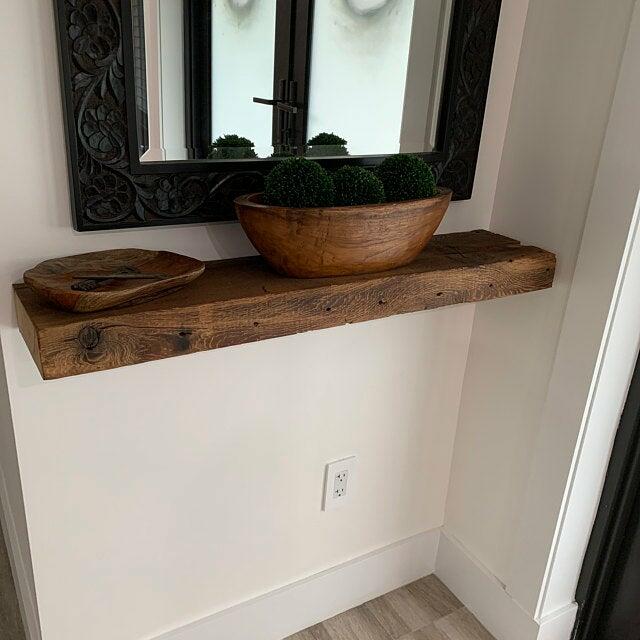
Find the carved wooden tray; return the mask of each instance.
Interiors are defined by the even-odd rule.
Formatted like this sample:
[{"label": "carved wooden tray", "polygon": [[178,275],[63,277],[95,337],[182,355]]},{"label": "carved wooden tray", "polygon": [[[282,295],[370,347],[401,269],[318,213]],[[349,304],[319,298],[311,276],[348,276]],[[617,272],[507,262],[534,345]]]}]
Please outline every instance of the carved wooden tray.
[{"label": "carved wooden tray", "polygon": [[89,253],[44,261],[24,274],[24,283],[57,307],[74,312],[90,312],[123,305],[136,304],[175,290],[194,280],[203,273],[205,266],[203,262],[189,257],[169,252],[138,249],[120,249]]}]

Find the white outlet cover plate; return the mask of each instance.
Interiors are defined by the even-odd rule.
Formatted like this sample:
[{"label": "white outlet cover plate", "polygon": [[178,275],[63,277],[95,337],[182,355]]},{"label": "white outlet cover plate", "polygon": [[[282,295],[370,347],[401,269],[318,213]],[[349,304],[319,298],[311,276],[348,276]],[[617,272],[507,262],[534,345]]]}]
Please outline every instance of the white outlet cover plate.
[{"label": "white outlet cover plate", "polygon": [[[325,470],[324,486],[323,511],[327,511],[339,508],[343,506],[350,501],[354,490],[355,468],[356,456],[351,456],[327,464]],[[344,483],[337,479],[339,475],[346,473],[346,480]],[[338,487],[344,488],[344,494],[339,496],[337,494]]]}]

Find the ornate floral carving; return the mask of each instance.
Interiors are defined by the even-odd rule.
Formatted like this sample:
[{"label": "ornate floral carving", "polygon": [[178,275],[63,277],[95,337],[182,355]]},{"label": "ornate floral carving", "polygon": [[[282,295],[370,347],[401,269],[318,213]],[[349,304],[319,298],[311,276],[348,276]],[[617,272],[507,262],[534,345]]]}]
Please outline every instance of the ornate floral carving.
[{"label": "ornate floral carving", "polygon": [[[254,164],[249,172],[209,172],[201,170],[201,163],[193,172],[168,175],[132,172],[131,161],[128,136],[127,97],[123,51],[123,7],[132,0],[56,0],[58,27],[63,65],[63,76],[74,194],[75,225],[79,230],[186,223],[235,219],[232,198],[242,193],[261,190],[263,165]],[[450,75],[449,88],[451,93],[447,140],[444,156],[437,168],[442,184],[453,187],[458,198],[471,196],[496,30],[501,0],[455,0],[456,24],[452,33],[452,41],[457,53]]]},{"label": "ornate floral carving", "polygon": [[457,0],[455,18],[459,28],[454,28],[451,46],[458,52],[459,62],[451,70],[451,92],[452,116],[448,125],[448,137],[444,159],[437,167],[440,182],[454,190],[456,200],[470,198],[472,193],[494,49],[495,40],[502,0]]},{"label": "ornate floral carving", "polygon": [[105,10],[97,3],[87,0],[69,0],[70,9],[68,34],[72,42],[73,52],[79,56],[86,57],[96,62],[106,59],[112,54],[119,44],[120,36],[110,12]]},{"label": "ornate floral carving", "polygon": [[169,177],[163,178],[156,183],[156,189],[154,194],[158,209],[161,215],[179,216],[187,214],[195,209],[204,202],[207,196],[208,190],[202,180],[195,178],[181,179],[177,174]]},{"label": "ornate floral carving", "polygon": [[124,146],[126,136],[125,127],[119,111],[115,109],[111,109],[104,103],[95,108],[84,110],[81,131],[87,146],[98,154],[103,154],[109,156],[118,151]]},{"label": "ornate floral carving", "polygon": [[75,175],[75,223],[79,230],[125,226],[153,225],[169,219],[174,223],[227,219],[234,215],[230,198],[239,192],[231,186],[238,175],[248,175],[246,183],[257,189],[261,188],[259,173],[231,174],[209,173],[165,175],[134,175],[131,170],[127,133],[127,117],[120,0],[60,0],[58,16],[66,89],[73,98],[73,112],[66,115],[72,121],[70,145],[75,163],[71,168]]},{"label": "ornate floral carving", "polygon": [[106,171],[88,176],[83,191],[83,195],[86,207],[85,212],[87,217],[94,222],[113,221],[121,220],[127,217],[135,203],[136,194],[133,185],[116,172]]}]

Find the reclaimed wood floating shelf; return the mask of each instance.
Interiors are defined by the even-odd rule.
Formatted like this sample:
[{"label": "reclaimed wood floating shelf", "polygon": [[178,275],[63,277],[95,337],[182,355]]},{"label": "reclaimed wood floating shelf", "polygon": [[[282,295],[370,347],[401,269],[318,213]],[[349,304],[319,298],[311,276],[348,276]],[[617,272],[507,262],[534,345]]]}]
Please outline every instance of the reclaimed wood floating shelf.
[{"label": "reclaimed wood floating shelf", "polygon": [[255,257],[209,262],[203,276],[179,291],[139,305],[85,314],[70,313],[53,308],[23,284],[14,285],[19,328],[44,379],[52,379],[110,369],[174,356],[224,347],[462,303],[481,301],[541,290],[552,286],[555,270],[555,256],[551,253],[484,230],[436,236],[415,262],[402,268],[375,274],[306,280],[286,278],[271,271],[261,258]]}]

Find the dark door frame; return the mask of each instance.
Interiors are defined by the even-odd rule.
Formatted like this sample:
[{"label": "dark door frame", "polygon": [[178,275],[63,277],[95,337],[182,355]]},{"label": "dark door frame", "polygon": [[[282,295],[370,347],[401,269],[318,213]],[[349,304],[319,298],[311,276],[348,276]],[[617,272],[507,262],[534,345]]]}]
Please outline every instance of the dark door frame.
[{"label": "dark door frame", "polygon": [[596,519],[585,557],[576,595],[579,609],[576,625],[572,636],[573,640],[599,640],[597,636],[612,579],[621,553],[625,548],[632,515],[640,490],[640,360],[638,360],[629,390],[612,451],[610,462]]}]

